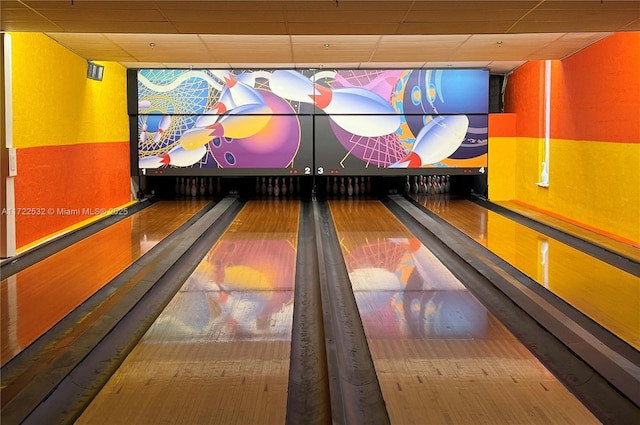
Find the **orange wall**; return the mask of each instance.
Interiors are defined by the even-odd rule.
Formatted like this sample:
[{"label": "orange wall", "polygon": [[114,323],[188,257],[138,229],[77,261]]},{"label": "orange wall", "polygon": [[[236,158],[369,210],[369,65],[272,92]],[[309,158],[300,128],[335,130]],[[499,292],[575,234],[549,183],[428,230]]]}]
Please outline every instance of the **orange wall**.
[{"label": "orange wall", "polygon": [[[18,174],[15,178],[15,204],[17,210],[38,212],[38,215],[16,214],[16,236],[18,249],[92,217],[93,214],[82,214],[82,209],[89,209],[118,207],[130,201],[128,122],[126,103],[126,70],[117,63],[102,63],[105,67],[103,82],[86,79],[86,61],[41,33],[13,33],[12,65],[13,83],[13,144],[17,151]],[[80,214],[63,213],[61,209],[72,210],[80,209]]]},{"label": "orange wall", "polygon": [[[544,154],[544,61],[536,61],[525,64],[509,76],[505,98],[505,111],[517,115],[514,164],[515,168],[515,182],[514,199],[617,238],[635,243],[640,242],[640,108],[640,33],[617,33],[561,61],[553,61],[551,69],[551,110],[549,164],[549,188],[537,186]],[[489,172],[502,165],[490,161]]]},{"label": "orange wall", "polygon": [[[106,209],[119,206],[129,201],[129,167],[118,166],[116,162],[129,157],[129,142],[115,143],[78,144],[17,149],[17,161],[19,165],[19,174],[15,181],[16,204],[17,208],[32,208],[39,213],[35,215],[21,214],[16,217],[18,221],[17,243],[19,247],[96,215],[95,208],[102,208]],[[88,214],[82,210],[90,210],[94,213]]]},{"label": "orange wall", "polygon": [[532,61],[526,63],[520,67],[512,74],[508,76],[507,83],[507,87],[504,98],[504,113],[517,113],[518,115],[526,118],[517,121],[517,135],[521,137],[543,137],[544,133],[543,121],[544,117],[544,61]]},{"label": "orange wall", "polygon": [[562,61],[553,76],[551,131],[552,137],[562,139],[629,143],[640,143],[640,32],[636,33],[621,33],[615,34]]}]

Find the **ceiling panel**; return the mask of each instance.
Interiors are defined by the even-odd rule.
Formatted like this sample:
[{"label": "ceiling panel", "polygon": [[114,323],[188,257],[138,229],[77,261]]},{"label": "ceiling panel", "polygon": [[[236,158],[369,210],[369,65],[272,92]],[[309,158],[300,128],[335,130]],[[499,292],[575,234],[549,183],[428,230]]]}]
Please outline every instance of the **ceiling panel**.
[{"label": "ceiling panel", "polygon": [[180,63],[187,67],[199,64],[232,66],[271,67],[312,65],[369,68],[406,66],[487,67],[493,72],[508,72],[527,60],[563,58],[578,51],[615,31],[640,30],[640,1],[631,0],[577,1],[540,0],[471,1],[396,0],[339,0],[337,8],[335,0],[215,0],[205,1],[155,0],[110,1],[90,0],[1,0],[0,5],[0,31],[42,31],[86,59],[120,61],[125,67],[174,67]]}]

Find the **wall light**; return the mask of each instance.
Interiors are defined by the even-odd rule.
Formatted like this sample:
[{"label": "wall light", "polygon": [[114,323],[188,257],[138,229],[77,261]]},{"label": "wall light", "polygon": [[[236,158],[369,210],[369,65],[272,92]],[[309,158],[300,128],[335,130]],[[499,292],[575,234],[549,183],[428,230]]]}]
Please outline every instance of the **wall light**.
[{"label": "wall light", "polygon": [[90,61],[88,61],[87,72],[87,78],[95,80],[102,81],[104,72],[104,66],[96,64]]}]

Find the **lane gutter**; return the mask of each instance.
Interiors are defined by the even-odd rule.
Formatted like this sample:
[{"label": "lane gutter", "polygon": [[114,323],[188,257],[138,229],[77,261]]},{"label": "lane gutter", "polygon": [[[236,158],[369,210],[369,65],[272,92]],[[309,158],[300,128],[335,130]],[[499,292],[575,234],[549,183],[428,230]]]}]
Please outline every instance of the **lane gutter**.
[{"label": "lane gutter", "polygon": [[293,318],[286,418],[286,425],[331,425],[331,404],[329,392],[329,382],[321,297],[319,260],[317,251],[318,243],[316,236],[314,211],[310,202],[302,202],[299,223]]},{"label": "lane gutter", "polygon": [[[137,343],[195,269],[203,257],[231,223],[244,204],[232,196],[223,199],[179,234],[173,234],[162,247],[150,251],[115,279],[121,285],[133,278],[138,280],[131,291],[83,334],[43,371],[34,379],[24,384],[9,403],[2,407],[2,420],[8,423],[40,424],[45,423],[73,423],[80,415]],[[2,376],[12,368],[22,368],[39,364],[34,356],[26,361],[14,359],[2,368]],[[85,305],[69,316],[66,325],[73,327],[73,321],[83,314],[90,314],[92,308]],[[45,341],[42,348],[46,351],[48,345]]]},{"label": "lane gutter", "polygon": [[327,202],[314,202],[315,226],[320,275],[320,288],[324,321],[324,331],[326,343],[332,416],[333,424],[353,424],[386,425],[390,423],[359,313],[329,207]]},{"label": "lane gutter", "polygon": [[407,226],[412,233],[436,255],[501,322],[505,324],[528,349],[538,357],[603,423],[620,424],[634,423],[640,415],[640,353],[608,332],[604,332],[598,325],[556,297],[540,293],[540,286],[479,244],[427,210],[397,195],[385,200],[385,205]]}]

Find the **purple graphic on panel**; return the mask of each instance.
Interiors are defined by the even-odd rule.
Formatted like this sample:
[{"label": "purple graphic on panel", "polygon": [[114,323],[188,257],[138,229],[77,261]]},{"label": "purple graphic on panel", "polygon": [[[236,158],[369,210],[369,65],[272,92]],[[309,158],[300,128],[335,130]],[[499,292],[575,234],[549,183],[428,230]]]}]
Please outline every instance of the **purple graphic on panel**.
[{"label": "purple graphic on panel", "polygon": [[[298,150],[300,143],[300,124],[290,105],[281,98],[268,91],[259,90],[267,104],[274,113],[261,131],[254,135],[246,138],[231,139],[217,137],[208,144],[215,161],[223,168],[235,167],[240,168],[280,168],[287,167],[293,160]],[[251,120],[253,116],[248,116],[244,119]]]}]

